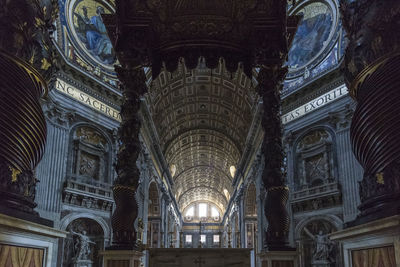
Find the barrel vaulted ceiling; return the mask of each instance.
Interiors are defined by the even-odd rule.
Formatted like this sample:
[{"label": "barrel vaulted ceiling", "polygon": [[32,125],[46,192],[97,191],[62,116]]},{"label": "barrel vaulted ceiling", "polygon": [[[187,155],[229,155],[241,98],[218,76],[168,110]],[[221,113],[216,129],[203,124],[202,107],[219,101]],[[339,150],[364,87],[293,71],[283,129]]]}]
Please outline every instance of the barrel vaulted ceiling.
[{"label": "barrel vaulted ceiling", "polygon": [[179,206],[182,212],[190,204],[197,201],[209,201],[215,204],[224,212],[229,201],[227,192],[232,195],[232,183],[231,166],[237,166],[243,151],[250,126],[253,118],[256,95],[247,76],[240,70],[232,74],[226,71],[222,62],[211,72],[201,59],[199,64],[195,70],[187,70],[182,63],[175,73],[162,72],[158,78],[152,82],[147,98],[150,107],[150,111],[159,136],[162,149],[170,167],[175,166],[176,170],[172,171],[174,183],[173,189]]}]

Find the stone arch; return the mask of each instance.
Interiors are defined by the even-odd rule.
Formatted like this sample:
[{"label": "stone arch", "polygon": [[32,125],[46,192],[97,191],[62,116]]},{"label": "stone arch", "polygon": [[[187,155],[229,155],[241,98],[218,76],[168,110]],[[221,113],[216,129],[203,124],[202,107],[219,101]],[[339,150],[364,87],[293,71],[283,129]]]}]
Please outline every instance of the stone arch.
[{"label": "stone arch", "polygon": [[[295,228],[296,241],[300,251],[301,251],[300,256],[301,266],[311,266],[316,263],[316,261],[331,265],[336,264],[335,266],[341,266],[341,259],[340,252],[336,243],[329,241],[328,235],[331,233],[341,229],[343,224],[340,218],[334,215],[321,215],[307,218],[298,223]],[[320,244],[320,239],[322,240]]]},{"label": "stone arch", "polygon": [[106,240],[109,240],[111,236],[111,231],[109,225],[104,219],[104,218],[94,215],[90,213],[71,213],[67,215],[61,220],[60,227],[61,230],[66,231],[67,228],[70,223],[75,220],[80,218],[84,218],[91,219],[95,221],[102,227],[104,235]]},{"label": "stone arch", "polygon": [[329,222],[333,224],[337,230],[339,230],[343,229],[343,222],[338,216],[329,214],[325,214],[327,215],[318,215],[306,218],[300,221],[295,227],[295,238],[296,240],[300,239],[301,231],[307,224],[313,221],[318,220],[324,220]]},{"label": "stone arch", "polygon": [[105,241],[107,238],[103,227],[96,218],[90,218],[79,216],[81,217],[71,217],[63,222],[63,226],[68,233],[63,243],[63,267],[67,267],[76,266],[82,264],[83,262],[94,267],[101,267],[101,259],[99,256],[99,252],[105,248]]},{"label": "stone arch", "polygon": [[104,136],[109,144],[113,144],[113,140],[111,139],[110,134],[106,132],[103,128],[99,127],[98,125],[93,123],[84,122],[80,121],[82,122],[77,122],[72,125],[71,126],[70,130],[70,134],[74,134],[73,133],[76,129],[76,128],[80,127],[85,126],[93,128]]}]

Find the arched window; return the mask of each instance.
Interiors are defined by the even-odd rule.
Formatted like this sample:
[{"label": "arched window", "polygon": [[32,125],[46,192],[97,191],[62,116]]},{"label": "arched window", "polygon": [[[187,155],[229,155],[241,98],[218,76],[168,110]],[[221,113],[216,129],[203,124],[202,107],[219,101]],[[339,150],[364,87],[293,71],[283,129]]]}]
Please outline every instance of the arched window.
[{"label": "arched window", "polygon": [[185,208],[183,213],[184,215],[184,221],[189,222],[210,222],[208,223],[215,222],[219,222],[221,219],[221,212],[217,207],[215,204],[208,202],[195,202]]},{"label": "arched window", "polygon": [[199,203],[199,206],[198,204],[199,209],[198,209],[199,211],[198,216],[201,218],[207,217],[207,203]]},{"label": "arched window", "polygon": [[193,206],[189,208],[188,208],[185,214],[186,217],[194,217],[194,207]]}]

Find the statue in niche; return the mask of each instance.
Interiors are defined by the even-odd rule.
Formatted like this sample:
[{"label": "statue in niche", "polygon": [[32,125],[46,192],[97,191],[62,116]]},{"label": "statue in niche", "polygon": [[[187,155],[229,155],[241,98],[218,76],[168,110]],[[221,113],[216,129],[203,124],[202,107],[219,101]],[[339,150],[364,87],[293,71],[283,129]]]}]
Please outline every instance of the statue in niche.
[{"label": "statue in niche", "polygon": [[315,250],[313,254],[313,260],[328,260],[329,256],[330,248],[329,250],[330,244],[330,242],[327,236],[328,235],[323,234],[322,230],[319,231],[318,234],[314,235],[305,227],[304,229],[305,233],[311,237],[315,242],[316,246]]},{"label": "statue in niche", "polygon": [[102,266],[102,259],[99,258],[99,250],[103,249],[104,237],[104,233],[102,227],[96,222],[90,219],[84,218],[80,218],[71,222],[65,230],[69,232],[64,244],[64,258],[61,267],[98,267]]},{"label": "statue in niche", "polygon": [[76,260],[89,260],[90,252],[91,254],[90,244],[94,244],[95,246],[95,242],[90,241],[89,237],[86,235],[86,231],[84,230],[83,229],[82,233],[78,233],[71,230],[71,232],[72,234],[77,236],[79,238],[77,238],[74,246],[76,253]]},{"label": "statue in niche", "polygon": [[323,221],[315,221],[303,228],[304,238],[303,240],[305,257],[306,262],[305,263],[306,266],[320,266],[321,263],[324,266],[330,266],[331,264],[336,262],[336,248],[335,243],[328,238],[328,234],[335,231],[331,224],[327,222]]}]

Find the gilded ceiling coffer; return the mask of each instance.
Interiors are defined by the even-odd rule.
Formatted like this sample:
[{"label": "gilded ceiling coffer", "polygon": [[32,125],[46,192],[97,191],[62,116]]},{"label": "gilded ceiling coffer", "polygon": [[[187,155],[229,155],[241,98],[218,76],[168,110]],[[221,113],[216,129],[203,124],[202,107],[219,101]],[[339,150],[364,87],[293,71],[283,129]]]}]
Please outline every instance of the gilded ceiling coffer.
[{"label": "gilded ceiling coffer", "polygon": [[[135,0],[131,1],[117,1],[116,15],[102,15],[121,67],[118,71],[126,99],[122,109],[122,124],[120,130],[121,151],[118,157],[117,171],[119,176],[114,186],[118,188],[122,185],[132,191],[136,189],[140,173],[125,163],[129,158],[131,163],[136,159],[140,148],[131,144],[138,142],[139,122],[135,123],[135,127],[129,126],[138,109],[138,99],[146,91],[144,74],[138,74],[143,67],[151,67],[153,80],[157,78],[162,70],[174,72],[183,64],[189,71],[198,68],[199,61],[204,62],[206,68],[213,69],[218,68],[222,57],[225,70],[235,74],[239,69],[251,79],[254,68],[259,67],[264,78],[271,74],[275,79],[267,81],[262,79],[259,91],[264,100],[264,112],[266,117],[263,124],[266,134],[264,141],[265,151],[281,146],[281,132],[279,116],[280,106],[276,103],[281,81],[286,73],[281,67],[288,53],[288,45],[293,38],[297,27],[298,17],[286,17],[286,1],[274,0],[229,0],[217,1],[195,0],[168,0],[164,1],[144,0]],[[287,198],[287,189],[281,169],[283,153],[265,156],[266,166],[264,183],[268,194],[268,206],[280,207],[276,209],[269,208],[267,214],[271,226],[266,235],[269,249],[280,249],[286,247],[289,221],[285,205]],[[118,199],[118,192],[116,197],[117,212],[113,216],[114,233],[128,227],[119,224],[127,223],[122,217],[126,214],[132,214],[131,220],[137,217],[137,205],[128,206]],[[131,235],[121,237],[113,245],[132,243],[137,239],[133,226]],[[267,123],[274,125],[273,132],[268,132]],[[128,91],[137,98],[129,98]],[[121,73],[131,73],[128,75],[121,75]],[[125,137],[130,136],[130,141]]]},{"label": "gilded ceiling coffer", "polygon": [[53,29],[53,23],[58,13],[58,6],[56,0],[34,1],[16,0],[14,1],[1,1],[0,22],[0,75],[1,79],[0,90],[1,94],[0,103],[0,170],[0,212],[13,216],[50,225],[50,221],[41,219],[35,210],[35,203],[36,185],[39,182],[34,175],[34,170],[43,156],[46,140],[46,121],[39,101],[47,92],[47,83],[54,70],[52,63],[54,58],[54,51],[51,45],[50,35]]},{"label": "gilded ceiling coffer", "polygon": [[352,96],[358,103],[352,119],[350,136],[354,154],[364,169],[364,178],[359,184],[361,203],[359,207],[360,213],[356,220],[347,225],[355,225],[390,216],[400,214],[400,104],[399,100],[400,78],[400,33],[398,29],[400,18],[400,2],[395,0],[385,1],[384,5],[380,1],[372,0],[361,0],[357,1],[343,1],[341,9],[343,23],[349,39],[349,43],[345,56],[345,74],[346,82]]}]

